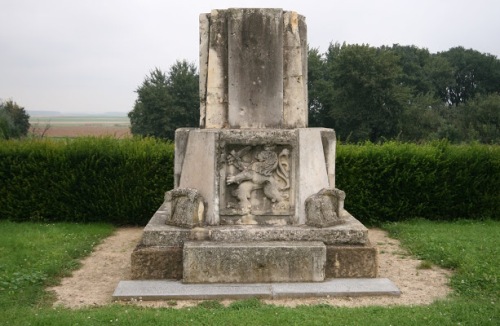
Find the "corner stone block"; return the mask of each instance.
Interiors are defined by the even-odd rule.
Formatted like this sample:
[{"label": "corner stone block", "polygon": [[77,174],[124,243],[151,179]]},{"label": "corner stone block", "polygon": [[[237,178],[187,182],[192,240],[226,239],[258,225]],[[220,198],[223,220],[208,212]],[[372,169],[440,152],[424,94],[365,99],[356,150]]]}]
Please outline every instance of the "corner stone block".
[{"label": "corner stone block", "polygon": [[188,228],[193,228],[204,224],[204,210],[205,208],[203,198],[197,189],[183,188],[176,188],[166,193],[164,206],[166,213],[166,220],[165,224],[170,225]]},{"label": "corner stone block", "polygon": [[376,278],[378,274],[378,253],[376,247],[369,244],[362,246],[327,246],[327,261],[325,269],[325,278]]},{"label": "corner stone block", "polygon": [[131,257],[131,278],[137,280],[168,279],[181,279],[183,266],[182,247],[153,246],[147,247],[139,245],[133,250]]}]

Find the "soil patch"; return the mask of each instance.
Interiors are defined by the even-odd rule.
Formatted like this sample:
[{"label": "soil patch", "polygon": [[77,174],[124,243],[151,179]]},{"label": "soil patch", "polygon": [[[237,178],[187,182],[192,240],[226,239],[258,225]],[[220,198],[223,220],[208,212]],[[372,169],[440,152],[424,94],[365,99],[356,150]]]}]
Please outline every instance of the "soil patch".
[{"label": "soil patch", "polygon": [[[370,229],[369,234],[370,241],[378,246],[379,252],[379,277],[386,277],[393,281],[402,291],[402,295],[398,297],[379,296],[375,297],[319,298],[286,299],[272,300],[263,300],[264,303],[287,306],[326,304],[336,306],[344,306],[349,307],[375,305],[381,306],[394,305],[422,305],[429,304],[436,300],[445,298],[451,291],[448,285],[450,271],[433,266],[427,269],[420,268],[421,261],[410,256],[407,251],[401,248],[399,241],[389,238],[386,232],[378,229]],[[142,236],[142,228],[121,228],[97,246],[91,254],[83,260],[81,268],[73,273],[71,277],[64,278],[58,286],[48,289],[56,292],[57,298],[55,305],[61,305],[71,308],[112,304],[112,295],[119,281],[130,279],[130,254]],[[127,303],[151,307],[172,307],[172,301],[157,301],[153,302],[139,302]],[[200,301],[194,300],[179,300],[174,307],[179,308],[197,305]],[[228,305],[233,300],[222,300],[223,304]]]}]

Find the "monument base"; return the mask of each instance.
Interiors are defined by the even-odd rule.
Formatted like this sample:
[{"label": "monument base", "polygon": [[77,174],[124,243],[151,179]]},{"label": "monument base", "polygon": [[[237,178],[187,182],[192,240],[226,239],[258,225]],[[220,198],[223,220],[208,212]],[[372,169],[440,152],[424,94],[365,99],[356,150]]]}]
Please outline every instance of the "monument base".
[{"label": "monument base", "polygon": [[[294,226],[227,225],[199,227],[190,229],[166,225],[164,213],[156,213],[144,230],[142,239],[131,255],[132,279],[139,280],[155,280],[164,279],[183,280],[185,276],[193,274],[185,271],[186,259],[184,252],[187,243],[191,247],[195,244],[208,243],[213,249],[204,259],[209,264],[216,264],[213,252],[223,247],[232,249],[233,257],[221,256],[226,261],[219,264],[225,264],[235,257],[241,257],[242,261],[232,261],[231,266],[244,262],[241,266],[261,265],[261,268],[253,268],[254,274],[248,274],[253,270],[249,268],[240,274],[239,282],[293,282],[316,281],[333,278],[377,278],[378,266],[377,248],[368,241],[368,230],[356,219],[346,212],[345,224],[324,228],[318,228],[305,225]],[[295,277],[283,278],[290,273],[283,273],[283,268],[289,270],[291,263],[285,263],[305,254],[312,243],[320,243],[325,249],[325,256],[321,272],[323,276],[320,280],[317,276],[306,278]],[[282,269],[270,267],[265,269],[270,264],[264,262],[262,253],[272,247],[283,252],[284,264]],[[222,273],[218,276],[214,269],[209,269],[213,271],[206,279],[184,280],[190,282],[222,283],[227,273]],[[278,243],[285,244],[293,244],[293,249],[287,250],[285,245],[276,247]],[[307,264],[306,256],[296,260]],[[204,260],[199,257],[193,263],[200,264]],[[226,282],[238,282],[231,278]],[[312,256],[306,253],[307,259]],[[268,276],[262,278],[263,273]]]},{"label": "monument base", "polygon": [[[131,277],[134,280],[183,280],[183,247],[161,246],[146,246],[138,245],[132,254],[131,264],[132,262]],[[364,245],[326,246],[326,259],[324,271],[325,279],[338,278],[376,278],[378,275],[378,259],[376,247],[368,243]]]}]

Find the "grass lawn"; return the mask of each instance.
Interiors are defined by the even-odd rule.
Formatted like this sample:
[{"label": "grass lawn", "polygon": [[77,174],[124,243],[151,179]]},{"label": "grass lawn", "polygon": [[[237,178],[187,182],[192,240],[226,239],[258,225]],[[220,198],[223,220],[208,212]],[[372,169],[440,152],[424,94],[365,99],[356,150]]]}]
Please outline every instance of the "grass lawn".
[{"label": "grass lawn", "polygon": [[121,305],[73,310],[50,307],[53,297],[44,291],[45,286],[53,284],[70,271],[78,266],[78,259],[90,252],[92,246],[113,231],[112,226],[100,224],[83,225],[79,224],[41,224],[0,222],[0,325],[213,325],[444,325],[500,325],[499,280],[500,272],[500,221],[472,222],[464,221],[441,223],[418,220],[412,222],[386,224],[385,228],[402,242],[413,254],[434,264],[454,269],[455,273],[450,280],[455,292],[448,298],[428,306],[404,307],[339,308],[322,305],[308,307],[288,308],[265,305],[254,299],[238,301],[226,308],[215,301],[206,301],[197,307],[180,309],[166,308],[155,309]]}]

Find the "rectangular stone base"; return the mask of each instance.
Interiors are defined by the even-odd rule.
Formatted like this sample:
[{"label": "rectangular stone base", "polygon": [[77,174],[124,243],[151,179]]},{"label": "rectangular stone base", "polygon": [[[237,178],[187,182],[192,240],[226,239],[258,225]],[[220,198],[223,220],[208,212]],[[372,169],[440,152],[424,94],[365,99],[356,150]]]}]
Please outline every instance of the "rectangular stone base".
[{"label": "rectangular stone base", "polygon": [[[369,244],[361,246],[356,245],[350,246],[326,246],[326,257],[324,273],[326,279],[335,278],[375,278],[378,274],[378,255],[376,247]],[[183,277],[183,248],[170,246],[154,246],[146,247],[139,245],[134,251],[131,258],[132,272],[132,279],[138,280],[169,279],[181,280]]]},{"label": "rectangular stone base", "polygon": [[280,282],[316,282],[323,281],[325,277],[326,247],[322,242],[248,242],[232,243],[210,242],[185,242],[183,254],[184,260],[183,283],[257,283]]}]

